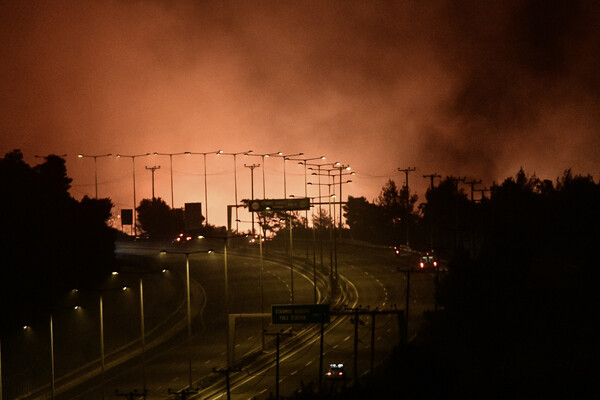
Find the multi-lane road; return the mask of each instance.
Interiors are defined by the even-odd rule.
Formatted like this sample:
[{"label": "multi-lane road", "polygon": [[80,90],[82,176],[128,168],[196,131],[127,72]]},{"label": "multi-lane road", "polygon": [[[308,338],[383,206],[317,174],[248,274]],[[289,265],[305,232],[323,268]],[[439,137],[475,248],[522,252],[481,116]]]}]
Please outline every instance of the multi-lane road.
[{"label": "multi-lane road", "polygon": [[[114,322],[105,326],[105,373],[102,379],[100,360],[92,354],[88,363],[80,362],[65,380],[62,370],[56,376],[55,399],[119,399],[136,390],[141,393],[145,380],[148,399],[167,399],[170,392],[185,391],[191,378],[196,395],[187,398],[224,399],[228,352],[230,359],[230,393],[232,399],[266,398],[278,388],[281,395],[288,395],[305,385],[322,383],[325,390],[334,390],[355,377],[370,373],[372,365],[380,363],[397,343],[403,326],[394,311],[405,309],[407,274],[398,271],[412,266],[409,257],[397,258],[392,250],[373,246],[347,244],[338,246],[338,293],[332,297],[329,286],[330,263],[326,256],[324,266],[318,265],[317,301],[330,303],[331,315],[330,323],[324,325],[323,360],[320,359],[320,325],[271,325],[271,304],[289,304],[292,297],[292,277],[289,260],[284,251],[265,246],[265,259],[261,270],[257,248],[229,248],[227,260],[227,287],[223,252],[190,254],[190,274],[192,330],[191,347],[188,342],[185,288],[185,256],[181,254],[158,255],[157,247],[132,243],[119,245],[119,254],[147,258],[147,271],[167,267],[168,275],[144,273],[145,348],[141,352],[139,302],[132,301],[130,306],[111,307],[107,296],[105,318]],[[408,337],[416,333],[421,312],[433,308],[433,274],[411,274]],[[294,259],[294,304],[314,304],[313,259],[311,253],[308,259]],[[128,269],[140,272],[140,267],[126,266],[118,278],[129,285],[133,296],[139,296],[139,273],[127,273]],[[332,380],[323,376],[330,363],[344,363],[344,378]],[[20,399],[48,399],[49,386],[41,384]],[[276,333],[280,333],[279,383],[276,382]],[[57,359],[69,341],[58,340],[55,352]],[[227,350],[227,320],[230,326],[230,346]],[[87,342],[88,347],[95,348],[96,337]],[[229,291],[229,304],[225,300],[225,290]],[[208,246],[198,243],[198,250]]]}]

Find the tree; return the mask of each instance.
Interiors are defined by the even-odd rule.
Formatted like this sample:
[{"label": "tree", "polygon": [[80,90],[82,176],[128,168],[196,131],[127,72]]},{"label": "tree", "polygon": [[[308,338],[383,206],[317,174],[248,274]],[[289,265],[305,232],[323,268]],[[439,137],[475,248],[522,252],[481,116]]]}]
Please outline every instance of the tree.
[{"label": "tree", "polygon": [[138,214],[138,220],[141,230],[149,235],[152,239],[164,239],[173,237],[184,229],[184,224],[181,215],[167,205],[165,201],[160,198],[154,198],[152,199],[143,199],[140,204],[136,209]]},{"label": "tree", "polygon": [[0,307],[6,320],[25,314],[33,316],[39,311],[46,312],[56,298],[69,290],[98,282],[114,265],[114,232],[106,224],[112,205],[109,199],[92,200],[85,197],[80,203],[68,194],[71,181],[67,174],[64,158],[52,155],[46,157],[43,163],[33,167],[24,162],[22,153],[17,149],[0,158],[0,249],[3,255],[3,262],[0,266]]}]

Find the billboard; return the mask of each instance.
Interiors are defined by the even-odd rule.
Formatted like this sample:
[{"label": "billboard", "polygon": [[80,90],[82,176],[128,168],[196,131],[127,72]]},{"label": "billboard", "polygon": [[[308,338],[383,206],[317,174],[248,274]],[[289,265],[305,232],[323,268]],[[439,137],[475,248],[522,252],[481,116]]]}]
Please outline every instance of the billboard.
[{"label": "billboard", "polygon": [[124,225],[132,225],[133,223],[133,210],[131,209],[121,209],[121,224]]},{"label": "billboard", "polygon": [[201,229],[203,226],[204,217],[202,213],[202,202],[195,202],[193,203],[185,203],[184,222],[186,231],[189,231]]}]

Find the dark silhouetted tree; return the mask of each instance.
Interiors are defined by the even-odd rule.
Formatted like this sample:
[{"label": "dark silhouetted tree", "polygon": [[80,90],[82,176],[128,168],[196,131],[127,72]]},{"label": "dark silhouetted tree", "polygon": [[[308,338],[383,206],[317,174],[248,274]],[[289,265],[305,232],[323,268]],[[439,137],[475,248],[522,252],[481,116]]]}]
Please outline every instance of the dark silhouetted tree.
[{"label": "dark silhouetted tree", "polygon": [[18,149],[0,158],[0,248],[4,259],[0,267],[0,306],[7,321],[25,315],[33,318],[37,312],[47,313],[55,299],[75,287],[97,283],[111,270],[114,262],[114,232],[106,224],[112,205],[109,199],[92,200],[86,197],[80,202],[72,198],[68,192],[71,180],[67,175],[64,159],[53,155],[46,157],[44,162],[32,168],[23,159],[23,155]]},{"label": "dark silhouetted tree", "polygon": [[178,213],[167,205],[165,201],[160,198],[143,199],[137,208],[138,220],[141,230],[149,235],[152,239],[163,239],[172,238],[184,229],[184,225],[181,213]]}]

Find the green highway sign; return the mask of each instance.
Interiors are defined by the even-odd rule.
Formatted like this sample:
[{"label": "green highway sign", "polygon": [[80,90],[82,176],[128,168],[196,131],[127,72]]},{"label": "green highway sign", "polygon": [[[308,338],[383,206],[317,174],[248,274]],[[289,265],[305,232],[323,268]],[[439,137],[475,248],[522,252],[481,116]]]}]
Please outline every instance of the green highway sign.
[{"label": "green highway sign", "polygon": [[310,209],[310,198],[288,198],[286,199],[269,199],[247,200],[249,211],[253,212],[274,211],[308,210]]},{"label": "green highway sign", "polygon": [[326,323],[330,323],[330,315],[329,304],[307,304],[303,305],[272,305],[272,324],[295,324],[318,323],[322,322]]}]

